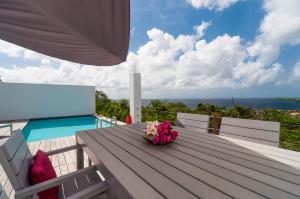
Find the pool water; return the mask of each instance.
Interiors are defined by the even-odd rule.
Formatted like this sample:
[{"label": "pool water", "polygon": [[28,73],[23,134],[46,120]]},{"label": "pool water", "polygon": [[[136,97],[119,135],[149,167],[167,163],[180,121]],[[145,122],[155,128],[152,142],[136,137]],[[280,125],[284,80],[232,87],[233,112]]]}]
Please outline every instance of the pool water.
[{"label": "pool water", "polygon": [[[22,130],[25,140],[29,142],[32,141],[36,141],[55,138],[70,136],[75,135],[75,132],[79,131],[84,130],[96,129],[97,118],[93,116],[84,116],[80,117],[72,117],[62,118],[46,119],[30,120],[27,124]],[[106,128],[112,126],[108,121],[102,121],[102,128]],[[100,123],[99,126],[100,128]]]}]

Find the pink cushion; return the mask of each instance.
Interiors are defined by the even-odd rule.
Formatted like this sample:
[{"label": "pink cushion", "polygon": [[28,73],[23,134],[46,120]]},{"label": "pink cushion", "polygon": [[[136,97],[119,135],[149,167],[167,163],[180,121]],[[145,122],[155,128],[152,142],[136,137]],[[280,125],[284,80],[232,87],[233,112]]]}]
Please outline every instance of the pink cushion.
[{"label": "pink cushion", "polygon": [[[43,151],[39,150],[37,152],[30,170],[30,181],[32,185],[34,185],[39,183],[44,182],[57,177],[56,173],[48,156]],[[47,190],[38,193],[39,198],[42,199],[57,199],[58,197],[58,187],[54,187]]]}]

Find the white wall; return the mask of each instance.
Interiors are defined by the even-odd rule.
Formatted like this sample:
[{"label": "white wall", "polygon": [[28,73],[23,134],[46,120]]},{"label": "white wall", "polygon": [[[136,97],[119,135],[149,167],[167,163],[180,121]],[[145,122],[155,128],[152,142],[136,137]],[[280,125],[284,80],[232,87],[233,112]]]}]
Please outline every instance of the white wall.
[{"label": "white wall", "polygon": [[86,115],[95,114],[95,87],[91,86],[54,85],[38,84],[3,83],[0,83],[0,121],[18,120],[25,119],[39,118],[60,117],[67,116]]}]

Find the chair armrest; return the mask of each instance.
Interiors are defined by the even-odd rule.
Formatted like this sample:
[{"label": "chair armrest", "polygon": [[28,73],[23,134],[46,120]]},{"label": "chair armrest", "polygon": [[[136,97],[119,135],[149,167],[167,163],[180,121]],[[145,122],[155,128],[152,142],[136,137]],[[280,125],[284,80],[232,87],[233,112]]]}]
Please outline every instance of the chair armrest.
[{"label": "chair armrest", "polygon": [[16,190],[15,193],[15,197],[16,199],[21,198],[25,198],[31,196],[32,196],[37,193],[48,189],[62,184],[62,183],[71,178],[73,178],[78,175],[82,173],[85,173],[91,170],[97,170],[97,167],[95,166],[91,166],[68,174],[58,177],[54,179],[49,180],[45,182],[40,183],[35,185],[30,186],[20,190]]},{"label": "chair armrest", "polygon": [[[49,156],[50,156],[61,153],[77,149],[83,147],[79,145],[73,145],[71,146],[70,146],[63,148],[50,151],[46,152],[45,153]],[[35,158],[35,155],[32,157]]]}]

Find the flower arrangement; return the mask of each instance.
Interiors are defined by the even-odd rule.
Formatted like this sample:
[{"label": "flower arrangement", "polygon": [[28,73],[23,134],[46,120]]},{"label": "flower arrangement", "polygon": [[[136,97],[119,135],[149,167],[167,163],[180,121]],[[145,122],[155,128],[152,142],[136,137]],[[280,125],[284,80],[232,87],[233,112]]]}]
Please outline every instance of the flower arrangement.
[{"label": "flower arrangement", "polygon": [[169,121],[165,121],[161,123],[158,122],[158,121],[155,121],[151,122],[147,122],[147,125],[144,131],[146,132],[145,135],[145,137],[146,139],[154,144],[166,144],[176,140],[177,136],[178,136],[178,132],[174,130],[172,130],[171,124]]}]

